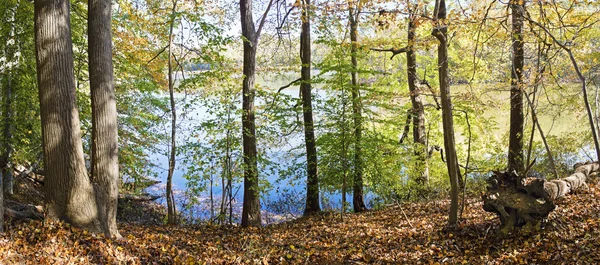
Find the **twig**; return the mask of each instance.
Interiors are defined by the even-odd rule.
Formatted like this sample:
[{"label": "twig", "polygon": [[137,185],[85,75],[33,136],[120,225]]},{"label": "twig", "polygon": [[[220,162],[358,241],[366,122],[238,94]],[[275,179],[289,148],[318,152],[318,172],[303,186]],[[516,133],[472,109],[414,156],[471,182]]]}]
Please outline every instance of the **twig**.
[{"label": "twig", "polygon": [[277,92],[278,93],[279,93],[283,90],[290,87],[291,86],[298,82],[302,80],[302,78],[298,78],[298,79],[292,81],[288,84],[279,88]]},{"label": "twig", "polygon": [[414,227],[411,222],[407,215],[406,214],[402,207],[397,200],[395,201],[398,207],[399,207],[408,223],[411,228],[415,228]]},{"label": "twig", "polygon": [[164,52],[170,45],[169,44],[167,45],[158,52],[153,58],[149,60],[146,64],[149,64],[150,63]]},{"label": "twig", "polygon": [[[437,98],[439,97],[435,92],[431,86],[428,82],[427,80],[423,79],[424,80],[420,80],[420,84],[425,85],[432,94],[432,96],[436,105],[436,109],[439,110],[441,109],[441,107],[440,103],[439,103]],[[425,95],[424,93],[423,95]]]},{"label": "twig", "polygon": [[467,179],[469,167],[471,152],[471,137],[472,139],[471,126],[469,120],[468,112],[463,110],[456,110],[463,112],[465,115],[466,121],[468,128],[468,144],[467,155],[466,164],[464,168],[465,169],[464,176],[463,188],[462,205],[460,215],[460,219],[462,219],[463,214],[465,207],[465,199],[466,189]]}]

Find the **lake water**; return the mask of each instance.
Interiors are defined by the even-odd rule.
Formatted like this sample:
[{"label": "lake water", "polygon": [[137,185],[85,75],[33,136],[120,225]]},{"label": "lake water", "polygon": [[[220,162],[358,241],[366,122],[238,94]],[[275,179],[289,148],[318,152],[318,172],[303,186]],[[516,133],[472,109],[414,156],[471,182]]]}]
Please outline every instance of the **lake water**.
[{"label": "lake water", "polygon": [[[266,170],[259,170],[259,176],[266,182],[271,184],[270,188],[262,192],[261,207],[264,224],[274,223],[295,218],[303,214],[305,199],[305,179],[282,180],[276,171]],[[185,193],[187,181],[184,177],[185,169],[180,161],[184,160],[184,155],[179,155],[177,165],[173,179],[176,200],[178,204],[178,211],[183,212],[187,215],[206,220],[211,218],[211,207],[210,188],[195,198],[199,203],[190,208],[183,208],[191,200]],[[495,87],[489,89],[493,92],[487,93],[489,98],[482,98],[494,103],[483,113],[478,114],[488,119],[492,119],[496,121],[498,128],[491,136],[499,142],[508,129],[508,91],[495,91]],[[558,114],[539,112],[538,115],[546,135],[559,135],[564,132],[575,131],[581,131],[584,126],[573,126],[572,121],[581,119],[581,112]],[[278,162],[280,169],[291,165],[291,161],[285,154],[304,140],[304,135],[300,133],[286,144],[282,144],[277,148],[273,148],[265,154],[272,161]],[[162,183],[147,189],[151,193],[164,195],[168,164],[168,158],[164,155],[154,153],[149,155],[157,166],[155,169]],[[233,210],[234,222],[238,222],[241,218],[243,191],[243,182],[233,183]],[[321,191],[321,205],[323,210],[339,210],[341,205],[341,194]],[[212,194],[213,198],[213,213],[217,215],[221,204],[222,187],[220,177],[213,176]],[[279,77],[272,80],[266,80],[259,77],[257,83],[276,89],[291,82],[296,77],[283,78]],[[190,119],[179,119],[178,138],[178,145],[183,144],[189,138],[185,131],[191,126]],[[188,112],[188,116],[198,119],[211,117],[206,108],[198,108]],[[293,86],[282,91],[282,93],[295,98],[299,95],[297,86]],[[367,191],[365,200],[369,207],[375,200],[375,195]],[[466,140],[457,129],[457,144],[466,144]],[[327,96],[322,90],[315,86],[313,93],[321,97]],[[460,86],[453,88],[454,93],[462,93],[468,89]],[[352,203],[351,189],[347,196],[346,201]],[[166,129],[170,129],[170,123],[166,120]],[[262,141],[258,139],[259,149]],[[165,203],[164,198],[158,202]],[[257,100],[257,105],[263,104]],[[231,119],[241,119],[236,116]],[[506,115],[499,115],[499,113],[506,113]],[[178,110],[179,114],[183,110]]]},{"label": "lake water", "polygon": [[[259,171],[259,177],[270,184],[270,188],[262,192],[261,201],[262,219],[265,224],[274,223],[296,218],[302,215],[305,205],[305,178],[281,180],[277,171],[265,169]],[[189,202],[191,198],[185,193],[187,181],[185,177],[186,171],[185,166],[181,161],[185,159],[185,155],[178,155],[176,166],[173,177],[174,193],[179,212],[183,212],[185,215],[207,220],[219,212],[223,190],[220,176],[213,176],[212,194],[213,198],[211,211],[210,185],[207,183],[207,190],[194,198],[198,203],[190,207]],[[183,110],[178,107],[178,124],[177,141],[179,146],[190,140],[189,132],[192,127],[198,124],[198,119],[205,119],[214,118],[205,107],[197,107],[187,110],[186,117],[182,117]],[[303,133],[299,133],[285,144],[270,149],[265,155],[272,161],[277,162],[279,168],[291,167],[293,162],[287,157],[289,151],[300,144],[304,139]],[[150,153],[150,158],[156,164],[155,171],[159,177],[160,183],[147,189],[151,194],[164,195],[168,164],[168,156],[158,153]],[[243,189],[243,183],[240,181],[233,184],[233,210],[234,222],[241,220]],[[323,210],[339,210],[341,206],[341,193],[321,192],[321,205]],[[296,78],[288,79],[279,77],[273,80],[257,79],[258,84],[276,89],[287,84]],[[299,94],[298,86],[291,86],[280,93],[296,98]],[[321,97],[325,96],[324,91],[315,86],[313,93]],[[371,203],[374,195],[367,192],[365,198],[367,205]],[[346,202],[352,202],[352,192],[347,194]],[[167,119],[164,124],[166,130],[170,130],[170,123]],[[157,201],[166,204],[164,197]],[[260,106],[263,102],[257,101],[255,105]],[[258,139],[259,150],[261,146],[261,139]],[[231,119],[242,119],[237,115]],[[184,95],[176,95],[180,100]],[[298,162],[305,162],[302,157]],[[238,137],[235,133],[233,137]]]}]

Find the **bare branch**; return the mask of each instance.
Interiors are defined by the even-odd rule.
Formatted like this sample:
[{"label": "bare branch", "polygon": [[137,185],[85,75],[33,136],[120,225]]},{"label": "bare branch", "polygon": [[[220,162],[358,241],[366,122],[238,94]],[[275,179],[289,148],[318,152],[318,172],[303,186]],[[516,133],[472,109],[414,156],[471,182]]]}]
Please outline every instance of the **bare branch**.
[{"label": "bare branch", "polygon": [[276,27],[276,28],[278,31],[282,29],[283,28],[283,24],[286,22],[287,18],[291,12],[296,6],[292,6],[286,13],[283,18],[279,25],[279,26]]},{"label": "bare branch", "polygon": [[374,48],[369,49],[373,51],[384,52],[392,52],[392,56],[389,58],[391,59],[395,58],[393,57],[395,56],[402,53],[406,53],[408,51],[408,47],[404,47],[404,48],[397,49],[391,48],[388,49]]},{"label": "bare branch", "polygon": [[261,32],[266,20],[267,15],[271,8],[273,3],[273,0],[270,0],[268,5],[263,15],[259,24],[259,26],[256,32],[256,37],[254,40],[253,46],[256,47],[257,43],[258,45],[258,40],[260,36]]},{"label": "bare branch", "polygon": [[170,45],[168,44],[158,52],[153,58],[149,60],[146,64],[149,64],[150,63],[164,52]]},{"label": "bare branch", "polygon": [[283,90],[289,87],[302,80],[302,78],[298,78],[298,79],[292,81],[288,84],[279,88],[280,89],[276,92],[279,93]]}]

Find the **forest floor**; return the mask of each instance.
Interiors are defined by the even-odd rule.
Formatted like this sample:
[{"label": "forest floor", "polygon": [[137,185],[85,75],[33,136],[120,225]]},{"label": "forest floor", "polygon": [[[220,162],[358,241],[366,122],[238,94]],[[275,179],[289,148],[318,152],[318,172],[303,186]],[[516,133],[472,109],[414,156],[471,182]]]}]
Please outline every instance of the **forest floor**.
[{"label": "forest floor", "polygon": [[357,214],[346,214],[343,221],[338,214],[324,214],[259,228],[222,227],[209,225],[190,227],[172,227],[131,222],[120,222],[119,229],[123,239],[114,240],[60,223],[30,221],[9,225],[7,233],[0,235],[0,264],[443,264],[600,264],[600,185],[593,183],[588,190],[567,196],[557,202],[558,207],[546,220],[539,231],[531,233],[516,231],[503,238],[496,236],[495,231],[499,225],[499,220],[492,214],[483,211],[481,200],[477,198],[470,199],[459,225],[453,228],[446,227],[449,204],[447,200],[413,203],[407,203],[381,210]]}]

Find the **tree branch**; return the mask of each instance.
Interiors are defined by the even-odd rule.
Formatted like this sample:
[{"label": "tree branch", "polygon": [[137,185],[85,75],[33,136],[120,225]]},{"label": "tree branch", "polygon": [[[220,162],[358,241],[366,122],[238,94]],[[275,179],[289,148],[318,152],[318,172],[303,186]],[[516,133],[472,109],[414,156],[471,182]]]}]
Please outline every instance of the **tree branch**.
[{"label": "tree branch", "polygon": [[253,47],[256,47],[257,44],[263,27],[265,23],[267,15],[271,8],[273,3],[273,0],[270,0],[268,5],[263,15],[259,24],[259,26],[256,32],[256,37],[254,40]]},{"label": "tree branch", "polygon": [[158,52],[153,58],[149,60],[146,64],[149,64],[150,63],[164,52],[170,45],[168,44]]},{"label": "tree branch", "polygon": [[389,58],[391,59],[395,58],[393,57],[395,56],[402,53],[406,53],[408,51],[408,47],[404,47],[404,48],[397,49],[391,48],[388,49],[374,48],[369,49],[373,51],[384,52],[392,52],[392,56]]}]

